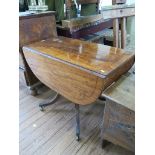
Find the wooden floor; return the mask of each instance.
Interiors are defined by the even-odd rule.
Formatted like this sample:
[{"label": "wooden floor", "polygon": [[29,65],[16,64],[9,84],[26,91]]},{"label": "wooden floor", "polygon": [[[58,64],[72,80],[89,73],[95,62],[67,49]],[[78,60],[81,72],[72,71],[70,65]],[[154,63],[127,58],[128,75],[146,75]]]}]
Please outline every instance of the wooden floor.
[{"label": "wooden floor", "polygon": [[20,98],[19,96],[20,104],[20,123],[19,127],[20,133],[20,140],[19,146],[20,144],[20,155],[76,155],[132,155],[134,154],[118,146],[111,144],[104,149],[101,148],[100,131],[101,118],[104,107],[104,104],[101,104],[99,101],[95,104],[90,105],[86,106],[81,106],[80,109],[81,131],[81,141],[79,142],[76,141],[75,132],[75,113],[74,104],[62,97],[61,96],[55,104],[48,106],[44,112],[41,112],[37,104],[44,102],[46,98],[47,102],[53,94],[54,96],[54,92],[45,87],[40,87],[39,91],[39,95],[35,97],[31,96],[26,88],[20,84]]}]

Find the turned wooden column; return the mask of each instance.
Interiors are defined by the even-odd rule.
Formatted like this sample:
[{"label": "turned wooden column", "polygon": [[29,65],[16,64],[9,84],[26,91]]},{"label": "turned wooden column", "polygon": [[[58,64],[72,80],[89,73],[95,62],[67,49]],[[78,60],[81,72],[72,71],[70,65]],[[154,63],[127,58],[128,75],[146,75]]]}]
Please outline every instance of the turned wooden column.
[{"label": "turned wooden column", "polygon": [[[125,48],[126,42],[126,18],[124,17],[120,19],[121,23],[121,38],[122,39],[120,39],[119,38],[120,37],[119,34],[119,26],[118,17],[116,22],[114,18],[114,27],[113,25],[114,30],[113,28],[114,40],[113,45],[114,47]],[[112,0],[112,5],[125,4],[126,2],[126,0]],[[117,27],[116,25],[117,23]],[[121,40],[121,44],[120,41]]]},{"label": "turned wooden column", "polygon": [[66,15],[67,19],[70,19],[71,17],[70,13],[72,4],[72,1],[71,0],[67,0],[65,1],[66,5]]},{"label": "turned wooden column", "polygon": [[122,17],[124,18],[121,18],[121,47],[123,50],[126,46],[126,17]]},{"label": "turned wooden column", "polygon": [[115,20],[114,18],[113,25],[113,46],[115,47],[119,47],[119,22],[117,17]]},{"label": "turned wooden column", "polygon": [[[126,21],[127,17],[130,17],[135,15],[135,7],[134,5],[112,5],[111,7],[106,7],[102,8],[102,14],[104,19],[113,19],[113,46],[115,47],[124,49],[126,46]],[[113,4],[114,4],[115,1],[117,1],[117,3],[121,3],[121,4],[125,2],[125,0],[117,0],[113,0]],[[119,34],[119,22],[120,20],[121,28],[121,37],[119,40],[120,35]]]}]

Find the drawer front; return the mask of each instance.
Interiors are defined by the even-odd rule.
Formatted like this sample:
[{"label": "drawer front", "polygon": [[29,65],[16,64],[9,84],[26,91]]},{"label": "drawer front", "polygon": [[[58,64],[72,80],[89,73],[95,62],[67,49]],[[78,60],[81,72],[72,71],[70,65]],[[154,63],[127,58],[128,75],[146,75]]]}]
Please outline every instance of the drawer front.
[{"label": "drawer front", "polygon": [[135,15],[135,9],[133,8],[128,8],[124,9],[120,9],[110,10],[106,10],[102,12],[103,18],[107,19],[110,18],[120,18],[124,17],[133,16]]},{"label": "drawer front", "polygon": [[121,146],[129,150],[134,151],[135,147],[135,112],[123,106],[111,101],[108,101],[106,104],[105,108],[103,124],[103,139],[105,139],[113,143]]}]

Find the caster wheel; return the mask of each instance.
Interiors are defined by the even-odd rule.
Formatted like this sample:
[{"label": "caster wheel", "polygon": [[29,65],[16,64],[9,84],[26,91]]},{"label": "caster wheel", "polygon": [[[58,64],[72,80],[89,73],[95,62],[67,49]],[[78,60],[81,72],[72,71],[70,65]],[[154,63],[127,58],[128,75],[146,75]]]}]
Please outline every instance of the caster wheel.
[{"label": "caster wheel", "polygon": [[80,141],[80,137],[78,136],[76,136],[76,140],[79,141]]},{"label": "caster wheel", "polygon": [[40,111],[44,111],[44,107],[42,106],[40,106]]},{"label": "caster wheel", "polygon": [[30,93],[32,96],[36,96],[38,94],[36,89],[32,89],[32,91],[30,88]]},{"label": "caster wheel", "polygon": [[106,140],[103,140],[102,143],[102,149],[103,149],[108,145],[111,143]]}]

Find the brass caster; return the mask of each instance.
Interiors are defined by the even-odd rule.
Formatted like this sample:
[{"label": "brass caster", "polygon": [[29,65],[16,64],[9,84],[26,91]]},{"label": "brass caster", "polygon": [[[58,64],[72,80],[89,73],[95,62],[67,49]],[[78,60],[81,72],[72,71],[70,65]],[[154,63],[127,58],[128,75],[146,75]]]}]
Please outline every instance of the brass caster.
[{"label": "brass caster", "polygon": [[37,90],[35,89],[30,89],[30,95],[34,96],[38,95]]},{"label": "brass caster", "polygon": [[103,140],[102,143],[102,149],[104,149],[108,144],[109,146],[110,142],[106,140]]},{"label": "brass caster", "polygon": [[40,111],[44,111],[46,109],[43,109],[47,106],[54,104],[60,96],[57,92],[53,98],[52,98],[50,102],[46,103],[40,103],[39,105]]},{"label": "brass caster", "polygon": [[80,136],[78,134],[76,137],[77,142],[78,141],[80,141]]},{"label": "brass caster", "polygon": [[41,112],[42,111],[43,112],[45,110],[43,106],[39,106]]}]

